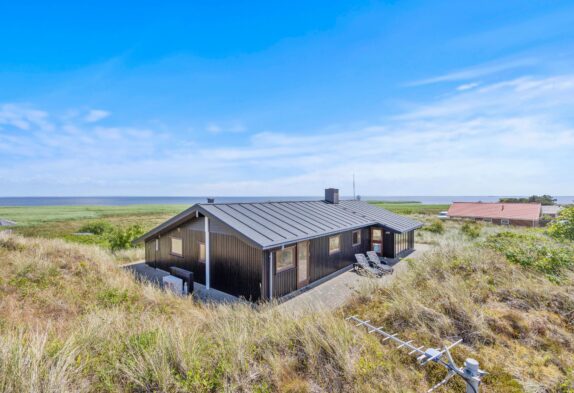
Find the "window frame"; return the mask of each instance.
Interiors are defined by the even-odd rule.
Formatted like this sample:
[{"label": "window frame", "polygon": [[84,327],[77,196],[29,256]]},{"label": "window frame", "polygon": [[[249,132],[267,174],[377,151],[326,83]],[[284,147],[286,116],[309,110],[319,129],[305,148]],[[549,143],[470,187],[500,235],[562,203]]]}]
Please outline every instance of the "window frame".
[{"label": "window frame", "polygon": [[[198,241],[198,262],[201,263],[205,264],[206,263],[207,255],[207,250],[205,246],[205,242],[201,241]],[[203,245],[204,253],[204,257],[202,260],[201,255],[201,249]]]},{"label": "window frame", "polygon": [[[281,273],[286,271],[291,270],[296,268],[296,247],[294,244],[293,246],[285,247],[282,249],[276,250],[275,253],[274,257],[275,261],[274,262],[275,274]],[[292,254],[292,262],[290,265],[284,266],[280,268],[278,263],[279,259],[278,255],[281,253],[285,252],[287,250],[291,250]]]},{"label": "window frame", "polygon": [[[170,236],[170,255],[172,255],[178,257],[183,257],[183,239],[180,237]],[[181,254],[178,253],[173,251],[173,240],[179,240],[181,243]]]},{"label": "window frame", "polygon": [[[352,231],[352,246],[357,246],[361,245],[362,241],[362,231],[363,230],[360,229]],[[355,244],[354,239],[355,233],[359,234],[358,235],[358,240]]]},{"label": "window frame", "polygon": [[[328,243],[329,255],[333,255],[341,252],[341,234],[336,234],[338,235],[329,236],[328,241]],[[334,250],[331,250],[331,239],[333,238],[338,238],[338,248]]]}]

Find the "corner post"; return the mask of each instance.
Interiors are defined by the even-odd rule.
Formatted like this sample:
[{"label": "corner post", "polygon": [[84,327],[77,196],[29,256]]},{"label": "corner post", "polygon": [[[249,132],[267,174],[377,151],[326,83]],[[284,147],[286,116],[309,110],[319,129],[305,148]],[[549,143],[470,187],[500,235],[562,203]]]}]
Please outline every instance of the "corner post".
[{"label": "corner post", "polygon": [[269,251],[269,300],[272,300],[273,296],[273,251]]},{"label": "corner post", "polygon": [[205,285],[207,290],[211,289],[210,288],[210,242],[209,223],[209,219],[206,215],[205,218],[205,247],[206,251],[205,266]]}]

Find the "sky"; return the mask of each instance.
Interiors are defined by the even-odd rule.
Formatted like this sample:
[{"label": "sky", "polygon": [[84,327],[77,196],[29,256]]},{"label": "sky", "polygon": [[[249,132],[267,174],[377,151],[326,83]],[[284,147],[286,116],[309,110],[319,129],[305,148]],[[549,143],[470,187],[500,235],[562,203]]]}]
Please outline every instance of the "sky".
[{"label": "sky", "polygon": [[351,195],[354,173],[358,195],[574,195],[574,4],[570,1],[333,1],[121,1],[0,1],[0,196],[223,196],[320,195],[325,187],[340,187],[342,195]]}]

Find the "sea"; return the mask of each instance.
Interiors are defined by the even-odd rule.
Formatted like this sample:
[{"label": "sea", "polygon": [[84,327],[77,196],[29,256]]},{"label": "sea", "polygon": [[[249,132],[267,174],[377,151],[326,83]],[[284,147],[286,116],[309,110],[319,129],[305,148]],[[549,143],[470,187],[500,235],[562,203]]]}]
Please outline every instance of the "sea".
[{"label": "sea", "polygon": [[[199,197],[195,196],[185,197],[159,196],[99,196],[89,197],[83,196],[81,197],[0,197],[0,206],[85,206],[90,205],[113,206],[119,206],[139,204],[172,204],[191,205],[201,202],[206,202],[207,197]],[[419,202],[423,204],[449,204],[455,201],[460,202],[496,202],[501,198],[509,196],[486,196],[481,196],[361,196],[361,200],[370,201],[401,202]],[[319,200],[322,196],[277,196],[257,197],[251,196],[219,197],[215,196],[215,202],[249,202]],[[558,204],[569,204],[574,203],[574,196],[555,196]],[[342,199],[351,199],[351,197],[342,197]]]}]

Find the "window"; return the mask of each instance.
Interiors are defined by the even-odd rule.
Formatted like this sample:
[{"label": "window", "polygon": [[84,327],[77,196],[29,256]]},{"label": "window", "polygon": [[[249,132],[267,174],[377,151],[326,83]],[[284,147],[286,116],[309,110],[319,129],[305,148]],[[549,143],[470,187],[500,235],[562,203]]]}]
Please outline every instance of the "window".
[{"label": "window", "polygon": [[329,237],[329,255],[340,252],[340,235],[336,235],[336,236]]},{"label": "window", "polygon": [[206,261],[206,252],[205,243],[201,242],[198,242],[199,246],[199,252],[198,261],[202,263],[205,263]]},{"label": "window", "polygon": [[359,230],[357,230],[352,232],[352,240],[353,246],[356,246],[361,244],[361,231]]},{"label": "window", "polygon": [[372,241],[375,241],[380,242],[382,239],[382,230],[380,229],[373,229],[372,232]]},{"label": "window", "polygon": [[159,239],[156,239],[155,242],[155,251],[159,251]]},{"label": "window", "polygon": [[276,273],[278,273],[295,267],[295,247],[289,247],[276,252]]},{"label": "window", "polygon": [[492,219],[490,218],[484,218],[483,221],[488,223],[492,223]]},{"label": "window", "polygon": [[509,219],[501,219],[501,224],[504,225],[509,225],[510,223]]},{"label": "window", "polygon": [[181,257],[183,256],[183,252],[182,239],[173,237],[171,239],[171,254],[177,256]]}]

